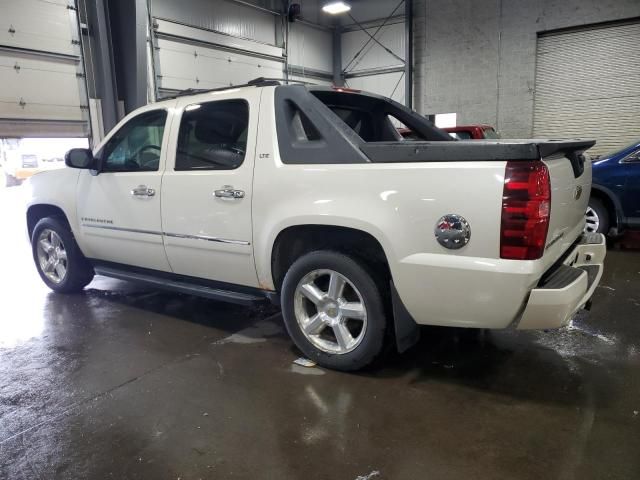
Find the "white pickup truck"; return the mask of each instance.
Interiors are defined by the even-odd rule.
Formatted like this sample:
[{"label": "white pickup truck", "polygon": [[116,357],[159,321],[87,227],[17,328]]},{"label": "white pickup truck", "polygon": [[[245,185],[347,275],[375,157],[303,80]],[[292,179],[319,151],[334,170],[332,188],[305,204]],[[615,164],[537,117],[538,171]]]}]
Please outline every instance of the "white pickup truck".
[{"label": "white pickup truck", "polygon": [[[601,277],[606,249],[603,235],[582,233],[591,183],[591,162],[582,155],[594,141],[527,140],[457,141],[414,112],[387,98],[345,89],[287,85],[262,79],[245,86],[179,95],[139,109],[126,116],[94,150],[72,149],[66,156],[67,169],[38,174],[28,182],[29,200],[26,219],[36,265],[44,282],[56,292],[78,292],[90,282],[95,273],[195,295],[244,304],[270,300],[280,304],[289,335],[306,356],[327,367],[350,371],[367,366],[392,344],[402,352],[416,341],[420,324],[495,329],[546,329],[565,326],[578,310],[586,306]],[[401,138],[397,125],[413,130],[412,141]]]}]

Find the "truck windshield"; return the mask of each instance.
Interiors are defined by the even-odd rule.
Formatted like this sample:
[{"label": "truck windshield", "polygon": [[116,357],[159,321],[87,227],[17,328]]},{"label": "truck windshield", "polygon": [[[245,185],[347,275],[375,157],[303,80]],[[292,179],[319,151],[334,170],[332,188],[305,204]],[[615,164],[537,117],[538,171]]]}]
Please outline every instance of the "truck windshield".
[{"label": "truck windshield", "polygon": [[398,103],[380,96],[323,89],[312,89],[311,93],[323,103],[348,126],[366,142],[399,142],[415,140],[422,141],[440,141],[453,140],[448,134],[437,128],[425,118]]}]

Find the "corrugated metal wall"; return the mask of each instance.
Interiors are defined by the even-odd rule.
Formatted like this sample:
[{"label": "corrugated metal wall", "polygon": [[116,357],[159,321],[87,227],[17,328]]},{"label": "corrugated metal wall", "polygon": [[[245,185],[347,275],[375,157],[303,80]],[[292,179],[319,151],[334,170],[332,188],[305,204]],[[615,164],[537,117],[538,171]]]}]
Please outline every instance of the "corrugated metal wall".
[{"label": "corrugated metal wall", "polygon": [[332,71],[332,34],[330,31],[299,23],[293,23],[290,28],[289,45],[289,63],[311,69],[324,72],[330,75]]},{"label": "corrugated metal wall", "polygon": [[534,114],[534,136],[539,137],[572,137],[595,138],[598,144],[590,150],[590,154],[602,154],[622,147],[640,138],[640,22],[594,27],[579,30],[543,35],[538,38]]}]

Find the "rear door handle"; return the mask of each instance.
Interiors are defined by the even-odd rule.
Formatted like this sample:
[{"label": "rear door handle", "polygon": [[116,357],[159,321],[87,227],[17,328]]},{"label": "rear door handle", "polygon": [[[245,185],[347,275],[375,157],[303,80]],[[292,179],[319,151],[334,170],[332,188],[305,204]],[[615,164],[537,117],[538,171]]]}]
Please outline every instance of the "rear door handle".
[{"label": "rear door handle", "polygon": [[131,190],[131,195],[135,197],[153,197],[155,194],[155,189],[147,187],[146,185],[139,185]]},{"label": "rear door handle", "polygon": [[229,185],[225,185],[220,189],[214,191],[214,196],[220,198],[226,198],[237,199],[244,198],[245,192],[241,190],[237,190],[233,188],[233,187]]}]

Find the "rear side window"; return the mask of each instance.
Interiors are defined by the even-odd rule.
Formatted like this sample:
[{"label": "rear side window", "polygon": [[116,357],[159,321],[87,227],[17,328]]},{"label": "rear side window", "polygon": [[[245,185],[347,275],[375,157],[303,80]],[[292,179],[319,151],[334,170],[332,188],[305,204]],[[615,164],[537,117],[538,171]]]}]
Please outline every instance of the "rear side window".
[{"label": "rear side window", "polygon": [[229,170],[238,168],[243,162],[245,157],[247,142],[249,115],[249,108],[247,102],[243,100],[223,100],[186,106],[183,113],[180,126],[177,146],[175,170],[179,171],[192,170]]}]

